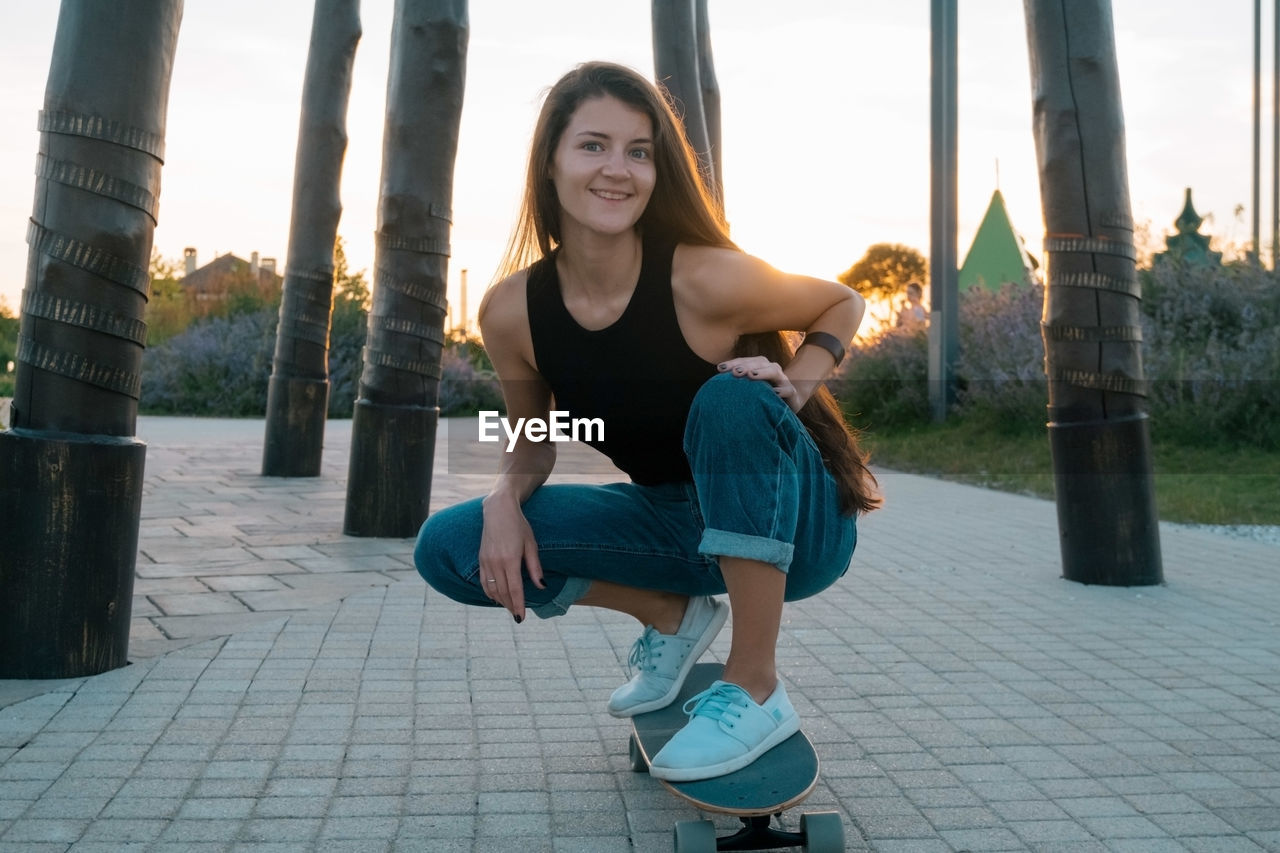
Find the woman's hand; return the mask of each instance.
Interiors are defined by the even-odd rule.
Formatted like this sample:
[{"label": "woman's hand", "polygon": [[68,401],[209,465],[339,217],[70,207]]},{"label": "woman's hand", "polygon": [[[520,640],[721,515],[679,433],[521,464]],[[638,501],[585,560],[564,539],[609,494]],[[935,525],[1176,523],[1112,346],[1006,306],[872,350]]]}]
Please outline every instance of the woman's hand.
[{"label": "woman's hand", "polygon": [[497,497],[485,500],[483,513],[483,525],[479,555],[480,581],[488,597],[507,609],[519,624],[525,617],[523,571],[526,566],[530,578],[538,588],[545,588],[536,539],[529,524],[516,500]]},{"label": "woman's hand", "polygon": [[762,356],[732,358],[719,364],[717,369],[722,373],[730,373],[737,377],[766,382],[771,386],[775,394],[785,402],[793,411],[798,412],[806,400],[793,384],[780,365]]}]

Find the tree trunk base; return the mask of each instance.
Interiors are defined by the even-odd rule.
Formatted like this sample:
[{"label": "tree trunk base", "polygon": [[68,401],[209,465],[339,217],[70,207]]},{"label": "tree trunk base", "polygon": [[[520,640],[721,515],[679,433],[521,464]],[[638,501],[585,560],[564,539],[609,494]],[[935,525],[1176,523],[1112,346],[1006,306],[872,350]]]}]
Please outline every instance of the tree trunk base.
[{"label": "tree trunk base", "polygon": [[324,433],[330,383],[326,380],[280,377],[273,374],[269,381],[266,426],[262,472],[263,476],[296,477],[316,477],[320,475]]},{"label": "tree trunk base", "polygon": [[146,444],[131,437],[47,435],[8,431],[0,434],[0,567],[0,678],[45,679],[91,676],[126,665],[141,506]]},{"label": "tree trunk base", "polygon": [[354,413],[346,506],[343,531],[347,536],[405,538],[415,536],[429,513],[430,493],[439,407],[381,405],[362,399],[357,401]]},{"label": "tree trunk base", "polygon": [[1141,415],[1126,419],[1080,423],[1049,423],[1064,579],[1082,583],[1115,586],[1157,585],[1163,582],[1158,522],[1152,485],[1151,451],[1147,416]]}]

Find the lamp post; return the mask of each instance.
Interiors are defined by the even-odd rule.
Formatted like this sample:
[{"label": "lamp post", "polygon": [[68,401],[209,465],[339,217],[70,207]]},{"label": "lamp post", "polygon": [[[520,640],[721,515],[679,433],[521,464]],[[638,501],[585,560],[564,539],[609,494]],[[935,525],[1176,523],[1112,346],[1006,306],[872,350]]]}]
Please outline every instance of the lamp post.
[{"label": "lamp post", "polygon": [[935,423],[944,421],[955,398],[955,365],[958,353],[957,184],[958,153],[957,136],[957,0],[931,0],[931,108],[930,291],[931,313],[928,334],[928,383],[931,414]]}]

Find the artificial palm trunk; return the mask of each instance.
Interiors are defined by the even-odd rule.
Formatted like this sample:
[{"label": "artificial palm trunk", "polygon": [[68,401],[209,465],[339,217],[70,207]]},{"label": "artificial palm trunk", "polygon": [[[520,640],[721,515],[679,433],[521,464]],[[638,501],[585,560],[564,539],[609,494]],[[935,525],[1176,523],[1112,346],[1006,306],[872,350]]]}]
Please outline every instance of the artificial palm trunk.
[{"label": "artificial palm trunk", "polygon": [[[713,157],[713,149],[700,75],[700,65],[711,66],[709,33],[700,34],[697,0],[652,0],[651,8],[653,47],[656,80],[669,91],[681,115],[687,136],[697,156],[706,186],[716,195],[718,180]],[[716,90],[715,107],[718,121],[718,90]],[[699,48],[703,43],[707,49],[704,57]],[[709,84],[714,87],[714,75]]]},{"label": "artificial palm trunk", "polygon": [[1162,568],[1152,482],[1150,444],[1141,356],[1140,297],[1127,178],[1123,120],[1110,0],[1025,0],[1034,100],[1034,129],[1040,172],[1048,272],[1042,328],[1049,393],[1049,425],[1064,577],[1088,584],[1147,585],[1162,582]]},{"label": "artificial palm trunk", "polygon": [[66,0],[61,5],[40,127],[35,200],[28,230],[29,258],[24,290],[11,430],[0,433],[0,678],[66,678],[98,673],[126,665],[146,446],[134,437],[146,330],[143,320],[150,282],[148,268],[157,216],[169,84],[183,4],[180,0],[134,0],[123,4]]},{"label": "artificial palm trunk", "polygon": [[697,0],[695,29],[696,27],[699,79],[705,124],[707,130],[714,195],[723,208],[723,184],[724,180],[723,165],[721,114],[721,100],[717,77],[715,73],[707,5],[709,0]]},{"label": "artificial palm trunk", "polygon": [[437,405],[445,320],[453,173],[463,95],[468,28],[466,0],[397,0],[393,27],[375,261],[375,280],[359,391],[354,414],[344,532],[356,536],[404,537],[413,536],[428,514],[438,409]]},{"label": "artificial palm trunk", "polygon": [[356,48],[360,38],[359,0],[316,0],[304,83],[294,179],[292,219],[272,375],[269,382],[262,472],[266,476],[319,476],[328,403],[328,347],[334,271],[333,257],[341,211],[340,184],[347,139],[346,118]]}]

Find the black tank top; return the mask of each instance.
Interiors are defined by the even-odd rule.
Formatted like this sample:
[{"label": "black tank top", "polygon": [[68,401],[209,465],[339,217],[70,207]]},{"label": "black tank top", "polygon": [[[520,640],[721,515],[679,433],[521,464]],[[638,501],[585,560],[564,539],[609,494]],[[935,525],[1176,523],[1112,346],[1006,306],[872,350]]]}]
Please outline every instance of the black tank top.
[{"label": "black tank top", "polygon": [[536,367],[554,392],[554,409],[567,412],[570,418],[601,418],[604,424],[604,440],[588,442],[606,455],[637,484],[650,485],[691,480],[691,472],[683,450],[683,433],[694,393],[718,370],[691,351],[678,325],[671,286],[673,243],[644,241],[640,274],[630,302],[616,321],[602,330],[587,330],[577,323],[564,305],[553,254],[532,265],[527,279],[527,303]]}]

